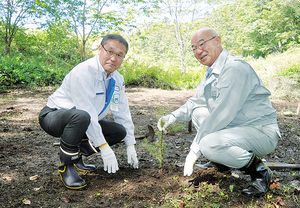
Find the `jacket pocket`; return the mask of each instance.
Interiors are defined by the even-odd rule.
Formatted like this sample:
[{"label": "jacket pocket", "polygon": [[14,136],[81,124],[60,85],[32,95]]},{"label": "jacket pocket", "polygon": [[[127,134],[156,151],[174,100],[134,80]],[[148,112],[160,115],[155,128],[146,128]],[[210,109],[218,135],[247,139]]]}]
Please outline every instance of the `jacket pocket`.
[{"label": "jacket pocket", "polygon": [[226,89],[227,87],[228,89],[229,84],[227,83],[218,83],[216,82],[212,84],[211,92],[213,97],[214,97],[218,98],[220,95],[222,90]]}]

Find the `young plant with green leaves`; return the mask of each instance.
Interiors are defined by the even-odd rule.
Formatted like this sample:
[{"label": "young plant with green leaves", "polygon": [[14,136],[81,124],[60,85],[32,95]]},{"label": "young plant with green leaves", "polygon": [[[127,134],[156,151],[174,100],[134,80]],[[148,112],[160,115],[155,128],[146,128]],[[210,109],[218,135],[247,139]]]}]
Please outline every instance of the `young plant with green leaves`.
[{"label": "young plant with green leaves", "polygon": [[161,175],[163,171],[163,166],[165,162],[165,155],[167,148],[166,149],[166,144],[167,143],[163,142],[163,133],[158,131],[156,131],[156,135],[158,135],[158,139],[156,141],[154,145],[149,143],[147,139],[146,138],[142,144],[141,143],[142,148],[146,149],[152,156],[156,158],[159,163],[159,167],[161,168]]},{"label": "young plant with green leaves", "polygon": [[[163,140],[163,138],[164,132],[156,131],[155,132],[158,137],[154,145],[149,143],[147,139],[145,139],[143,143],[142,142],[141,147],[147,150],[152,156],[156,158],[159,163],[159,167],[161,168],[161,175],[163,171],[163,166],[165,162],[165,154],[167,150],[166,145],[166,144]],[[166,109],[163,107],[159,107],[157,110],[157,117],[159,118],[164,115],[166,114]]]}]

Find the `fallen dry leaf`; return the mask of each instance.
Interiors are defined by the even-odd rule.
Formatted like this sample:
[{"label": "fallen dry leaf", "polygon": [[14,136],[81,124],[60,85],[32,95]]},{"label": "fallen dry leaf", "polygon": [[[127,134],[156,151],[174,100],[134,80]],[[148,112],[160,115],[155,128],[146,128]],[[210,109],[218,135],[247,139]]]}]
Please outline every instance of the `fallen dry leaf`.
[{"label": "fallen dry leaf", "polygon": [[285,204],[281,197],[279,196],[277,197],[277,201],[281,206],[285,206]]},{"label": "fallen dry leaf", "polygon": [[10,181],[14,179],[13,178],[9,176],[5,176],[1,178],[4,180]]},{"label": "fallen dry leaf", "polygon": [[272,203],[275,208],[279,208],[279,205],[275,204],[277,203],[272,202]]},{"label": "fallen dry leaf", "polygon": [[279,182],[275,180],[271,180],[269,188],[272,189],[278,188],[280,185],[280,183]]},{"label": "fallen dry leaf", "polygon": [[31,201],[26,199],[25,200],[24,198],[23,203],[27,205],[31,204]]},{"label": "fallen dry leaf", "polygon": [[69,203],[71,201],[66,197],[60,197],[61,200],[66,203]]},{"label": "fallen dry leaf", "polygon": [[39,187],[37,188],[33,188],[34,191],[38,191],[43,187]]},{"label": "fallen dry leaf", "polygon": [[23,131],[29,131],[27,132],[33,131],[30,127],[25,127],[24,126]]},{"label": "fallen dry leaf", "polygon": [[38,175],[33,175],[35,176],[31,176],[30,179],[31,180],[36,180],[38,177]]},{"label": "fallen dry leaf", "polygon": [[184,208],[186,204],[184,203],[180,203],[180,208]]}]

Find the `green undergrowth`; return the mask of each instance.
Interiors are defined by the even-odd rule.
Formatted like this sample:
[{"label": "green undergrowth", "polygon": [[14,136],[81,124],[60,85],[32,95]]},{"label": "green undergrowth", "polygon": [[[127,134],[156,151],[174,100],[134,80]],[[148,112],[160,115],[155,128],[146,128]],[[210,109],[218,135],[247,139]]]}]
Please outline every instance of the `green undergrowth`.
[{"label": "green undergrowth", "polygon": [[[16,53],[12,53],[8,55],[1,54],[0,58],[0,83],[1,89],[7,89],[15,87],[23,88],[24,87],[39,87],[52,86],[60,84],[65,76],[79,61],[73,60],[60,60],[44,54],[31,56],[26,56],[26,54]],[[136,59],[129,57],[124,60],[122,65],[118,71],[124,76],[126,86],[140,86],[150,88],[157,88],[173,90],[186,89],[195,89],[205,74],[205,67],[194,60],[187,65],[184,74],[181,70],[178,63],[170,61],[166,61],[152,62],[146,58]],[[300,48],[296,47],[283,53],[273,54],[265,58],[260,58],[256,59],[250,58],[242,58],[249,62],[271,92],[274,97],[285,97],[289,99],[299,99],[300,91],[300,58]]]}]

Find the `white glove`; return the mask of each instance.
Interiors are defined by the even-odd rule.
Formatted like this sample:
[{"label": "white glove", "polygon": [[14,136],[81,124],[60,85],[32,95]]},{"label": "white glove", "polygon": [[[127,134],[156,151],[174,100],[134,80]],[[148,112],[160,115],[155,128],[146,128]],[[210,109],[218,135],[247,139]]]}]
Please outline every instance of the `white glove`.
[{"label": "white glove", "polygon": [[100,148],[101,152],[101,156],[103,160],[104,166],[104,171],[107,171],[109,173],[115,173],[118,169],[119,171],[118,164],[118,163],[115,155],[113,151],[109,145],[107,143],[105,146]]},{"label": "white glove", "polygon": [[[164,116],[159,119],[157,126],[160,132],[161,131],[165,131],[167,127],[171,124],[173,124],[176,120],[175,116],[171,114]],[[163,127],[162,125],[163,122]]]},{"label": "white glove", "polygon": [[135,146],[134,145],[131,145],[127,146],[127,151],[128,163],[134,167],[132,168],[138,169],[138,163],[137,154],[135,148]]},{"label": "white glove", "polygon": [[190,151],[186,158],[184,168],[184,176],[191,176],[193,172],[193,168],[195,163],[197,160],[201,155],[201,151],[199,151],[196,153],[192,150],[190,150]]}]

